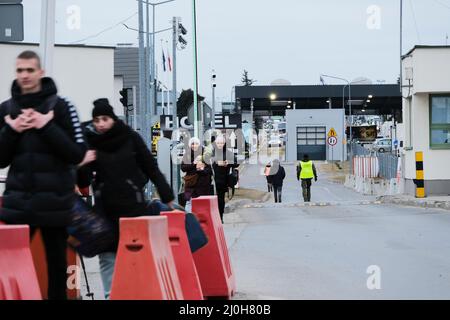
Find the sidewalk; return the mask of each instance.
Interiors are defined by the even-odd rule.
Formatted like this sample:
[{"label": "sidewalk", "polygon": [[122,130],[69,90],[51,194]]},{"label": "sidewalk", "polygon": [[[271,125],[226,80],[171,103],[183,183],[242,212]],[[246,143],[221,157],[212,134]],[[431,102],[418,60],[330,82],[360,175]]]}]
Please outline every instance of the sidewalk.
[{"label": "sidewalk", "polygon": [[425,208],[438,208],[443,209],[450,210],[450,196],[435,196],[424,198],[416,198],[411,195],[402,194],[402,195],[385,196],[381,196],[376,199],[382,203],[393,204],[408,206],[420,207]]}]

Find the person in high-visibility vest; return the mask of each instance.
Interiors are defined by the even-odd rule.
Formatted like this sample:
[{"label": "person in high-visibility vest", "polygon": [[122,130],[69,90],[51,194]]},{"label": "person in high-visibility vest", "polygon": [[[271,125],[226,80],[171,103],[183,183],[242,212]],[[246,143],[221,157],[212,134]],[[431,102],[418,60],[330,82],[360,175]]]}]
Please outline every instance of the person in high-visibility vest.
[{"label": "person in high-visibility vest", "polygon": [[297,180],[301,180],[302,191],[304,200],[306,202],[311,202],[311,189],[312,179],[317,180],[317,172],[313,162],[309,159],[309,155],[305,154],[302,160],[297,167]]}]

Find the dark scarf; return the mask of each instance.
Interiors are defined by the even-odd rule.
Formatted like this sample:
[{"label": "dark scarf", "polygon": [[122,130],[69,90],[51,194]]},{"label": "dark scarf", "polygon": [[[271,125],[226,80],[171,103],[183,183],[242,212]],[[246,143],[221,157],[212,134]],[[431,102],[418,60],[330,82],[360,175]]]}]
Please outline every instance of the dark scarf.
[{"label": "dark scarf", "polygon": [[11,95],[15,103],[19,109],[33,108],[39,111],[39,107],[43,105],[46,99],[53,95],[57,94],[57,90],[56,86],[54,82],[51,78],[46,77],[41,79],[41,91],[36,93],[24,94],[21,93],[21,90],[17,83],[17,79],[13,82],[11,90]]},{"label": "dark scarf", "polygon": [[104,134],[100,134],[94,130],[93,124],[88,126],[88,130],[86,134],[88,142],[90,147],[100,151],[109,152],[113,152],[117,150],[125,144],[127,140],[131,138],[132,131],[130,127],[126,125],[123,121],[117,120],[111,129]]}]

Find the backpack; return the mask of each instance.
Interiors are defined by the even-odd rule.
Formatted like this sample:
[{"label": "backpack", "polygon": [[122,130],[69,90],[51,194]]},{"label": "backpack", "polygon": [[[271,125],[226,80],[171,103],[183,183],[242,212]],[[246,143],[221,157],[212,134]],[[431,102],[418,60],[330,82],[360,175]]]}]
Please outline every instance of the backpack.
[{"label": "backpack", "polygon": [[239,173],[238,169],[234,168],[233,167],[227,176],[227,183],[229,188],[234,188],[239,181]]}]

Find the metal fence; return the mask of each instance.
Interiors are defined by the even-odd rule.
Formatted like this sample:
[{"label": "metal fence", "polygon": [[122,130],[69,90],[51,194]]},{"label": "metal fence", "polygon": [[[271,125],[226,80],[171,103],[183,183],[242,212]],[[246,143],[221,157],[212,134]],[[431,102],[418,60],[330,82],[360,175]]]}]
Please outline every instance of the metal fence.
[{"label": "metal fence", "polygon": [[397,177],[399,157],[392,153],[380,153],[366,148],[358,144],[352,144],[352,151],[353,157],[352,161],[353,173],[355,175],[369,178],[374,177],[378,177],[386,179],[392,179]]},{"label": "metal fence", "polygon": [[397,176],[399,157],[393,154],[389,153],[378,153],[377,155],[379,166],[379,176],[386,179],[392,179],[397,177]]}]

